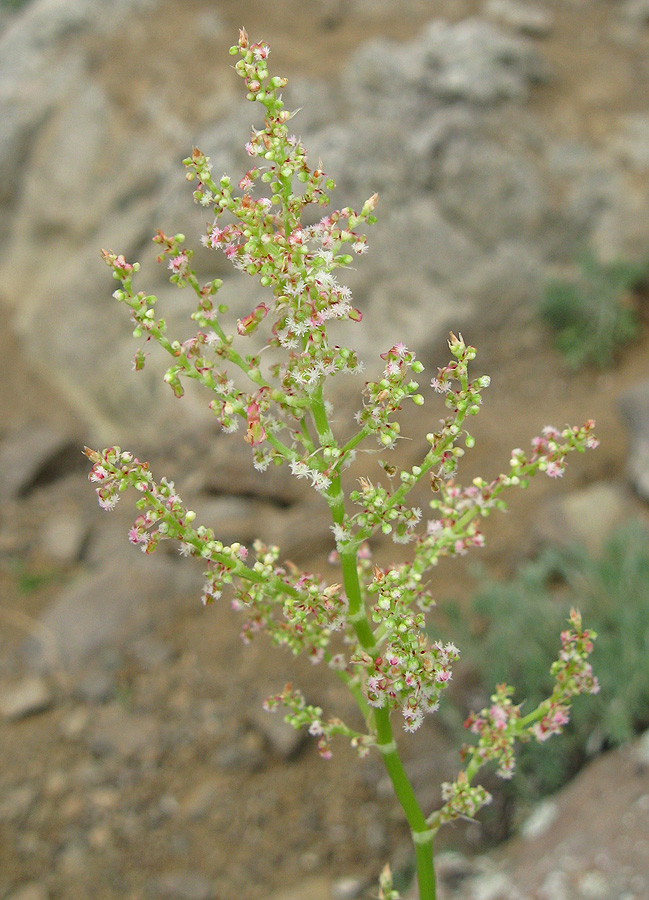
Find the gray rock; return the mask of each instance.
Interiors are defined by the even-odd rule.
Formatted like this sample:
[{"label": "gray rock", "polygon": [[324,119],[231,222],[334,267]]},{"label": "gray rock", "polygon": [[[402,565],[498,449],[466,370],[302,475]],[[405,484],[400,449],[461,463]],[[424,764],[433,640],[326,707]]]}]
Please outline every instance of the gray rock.
[{"label": "gray rock", "polygon": [[56,868],[65,878],[75,879],[79,878],[88,868],[90,855],[88,847],[81,838],[75,837],[68,841],[61,849],[57,856],[56,863]]},{"label": "gray rock", "polygon": [[393,112],[401,117],[413,115],[421,106],[422,96],[428,104],[460,101],[480,106],[495,104],[507,101],[523,101],[528,95],[530,86],[548,77],[545,65],[533,47],[522,38],[509,35],[488,22],[475,18],[452,24],[434,19],[413,42],[403,45],[378,38],[361,47],[346,68],[343,79],[344,91],[352,106],[376,116],[380,109],[385,119],[389,120]]},{"label": "gray rock", "polygon": [[274,754],[280,758],[287,760],[295,757],[305,743],[306,733],[304,729],[295,729],[285,721],[281,712],[266,712],[259,703],[254,703],[249,719],[254,728],[265,738]]},{"label": "gray rock", "polygon": [[261,504],[257,503],[252,499],[236,496],[226,496],[194,497],[191,502],[192,509],[196,512],[198,521],[213,529],[220,540],[227,544],[236,541],[247,543],[257,537]]},{"label": "gray rock", "polygon": [[345,67],[342,78],[343,91],[352,109],[361,110],[373,117],[378,116],[381,109],[396,112],[399,108],[402,114],[414,111],[413,87],[424,80],[426,69],[420,41],[402,45],[379,37],[360,46]]},{"label": "gray rock", "polygon": [[615,194],[602,208],[598,217],[593,221],[589,243],[596,257],[604,263],[622,260],[632,260],[646,258],[649,254],[649,196],[635,187],[633,177],[617,178]]},{"label": "gray rock", "polygon": [[546,148],[547,164],[553,174],[562,178],[573,179],[592,167],[595,156],[593,149],[582,141],[561,139],[557,141],[550,141]]},{"label": "gray rock", "polygon": [[554,498],[541,507],[533,528],[533,538],[540,543],[566,546],[575,543],[583,544],[590,554],[597,556],[601,551],[607,539],[618,526],[629,520],[633,509],[634,499],[628,490],[621,484],[600,482],[558,498]]},{"label": "gray rock", "polygon": [[547,833],[556,820],[559,814],[559,807],[555,801],[545,800],[536,805],[529,816],[525,820],[520,829],[521,836],[526,840],[533,840]]},{"label": "gray rock", "polygon": [[157,898],[167,898],[167,900],[216,900],[217,894],[213,882],[205,876],[197,872],[177,871],[158,876],[152,886],[151,896]]},{"label": "gray rock", "polygon": [[[332,202],[359,208],[374,192],[380,192],[382,210],[397,203],[399,198],[411,191],[412,171],[408,154],[404,152],[403,120],[408,113],[402,107],[394,117],[386,119],[377,115],[369,115],[366,106],[358,106],[351,113],[355,120],[355,127],[351,129],[348,122],[339,117],[309,138],[307,146],[314,158],[321,158],[326,165],[326,171],[334,175],[337,188],[332,194]],[[414,116],[416,112],[414,107],[410,114]],[[363,160],[363,166],[359,165],[359,160]]]},{"label": "gray rock", "polygon": [[70,42],[61,58],[60,50],[73,34],[89,30],[108,32],[119,27],[121,18],[141,8],[153,7],[155,0],[119,0],[111,5],[110,15],[106,15],[102,0],[33,0],[8,21],[0,37],[0,174],[0,199],[11,204],[20,193],[25,155],[33,146],[35,135],[67,92],[80,82],[85,63],[84,52],[78,44]]},{"label": "gray rock", "polygon": [[215,754],[214,761],[217,767],[229,771],[248,771],[253,772],[259,770],[263,765],[267,755],[261,735],[255,731],[247,731],[243,736],[220,747]]},{"label": "gray rock", "polygon": [[5,788],[0,803],[0,822],[11,824],[15,824],[24,819],[32,808],[38,796],[38,792],[32,784],[27,784],[13,786]]},{"label": "gray rock", "polygon": [[154,716],[127,712],[119,702],[113,702],[100,709],[94,724],[87,737],[94,753],[103,755],[115,753],[124,759],[137,758],[151,759],[158,757],[162,751],[160,737],[160,724]]},{"label": "gray rock", "polygon": [[177,813],[180,805],[174,794],[166,793],[161,796],[154,811],[154,817],[157,822],[171,817]]},{"label": "gray rock", "polygon": [[582,874],[579,878],[577,884],[580,900],[610,900],[612,886],[610,882],[602,872],[596,870],[592,870]]},{"label": "gray rock", "polygon": [[596,226],[597,221],[615,202],[615,198],[623,188],[621,173],[611,170],[603,158],[584,152],[583,164],[579,164],[579,153],[576,149],[572,159],[567,158],[565,148],[559,154],[560,160],[571,163],[562,173],[569,179],[566,195],[566,208],[578,227],[579,226],[588,233]]},{"label": "gray rock", "polygon": [[645,501],[649,501],[649,379],[636,385],[621,395],[618,401],[618,406],[626,425],[629,438],[627,465],[629,479],[636,493]]},{"label": "gray rock", "polygon": [[146,635],[142,638],[134,642],[130,648],[130,653],[142,668],[149,671],[159,669],[174,657],[174,648],[169,644],[151,635]]},{"label": "gray rock", "polygon": [[206,817],[210,811],[217,805],[219,794],[222,789],[222,783],[220,779],[216,778],[212,778],[204,781],[192,788],[188,795],[181,801],[180,808],[183,815],[192,820],[200,820]]},{"label": "gray rock", "polygon": [[452,891],[459,888],[462,883],[478,874],[478,870],[473,860],[461,853],[456,851],[445,851],[436,855],[435,868],[439,881]]},{"label": "gray rock", "polygon": [[643,114],[634,114],[623,117],[621,124],[621,132],[613,139],[613,147],[615,152],[622,161],[638,171],[645,171],[649,169],[649,115]]},{"label": "gray rock", "polygon": [[520,900],[521,896],[510,878],[504,872],[490,872],[476,878],[472,885],[472,891],[471,895],[474,900]]},{"label": "gray rock", "polygon": [[85,702],[93,704],[105,703],[114,696],[117,688],[116,680],[113,674],[102,669],[92,669],[83,675],[74,687],[73,693],[75,697]]},{"label": "gray rock", "polygon": [[507,240],[499,244],[492,253],[483,256],[477,265],[465,274],[458,273],[456,292],[466,301],[466,305],[472,312],[472,320],[491,332],[501,328],[513,330],[528,324],[547,276],[538,251],[525,241]]},{"label": "gray rock", "polygon": [[298,479],[290,473],[288,466],[284,465],[279,468],[272,466],[264,473],[255,470],[251,453],[242,452],[237,436],[219,435],[216,439],[210,434],[200,444],[207,447],[207,454],[198,467],[198,483],[191,488],[197,487],[201,492],[219,497],[238,497],[248,501],[252,498],[261,498],[281,508],[289,506],[310,495],[311,492],[307,481]]},{"label": "gray rock", "polygon": [[47,641],[30,637],[22,647],[22,653],[27,662],[37,670],[46,671],[62,666],[67,669],[78,668],[104,648],[125,645],[146,633],[154,622],[160,623],[170,611],[173,599],[181,592],[198,588],[200,581],[200,569],[171,562],[158,556],[135,562],[108,562],[101,571],[89,576],[82,576],[61,594],[41,618],[39,632],[48,636]]},{"label": "gray rock", "polygon": [[377,807],[373,804],[365,804],[367,811],[367,823],[364,829],[363,837],[365,845],[370,853],[376,856],[383,855],[388,844],[388,838],[389,826],[384,821]]},{"label": "gray rock", "polygon": [[69,437],[42,424],[33,424],[7,436],[0,445],[0,500],[14,499],[25,496],[46,473],[49,469],[55,469],[57,462],[68,450],[72,451]]},{"label": "gray rock", "polygon": [[534,48],[523,39],[506,34],[491,24],[476,18],[464,20],[454,25],[438,21],[431,22],[419,40],[426,67],[426,86],[439,98],[446,101],[463,101],[481,106],[507,101],[522,101],[526,99],[531,85],[547,78],[546,68]]},{"label": "gray rock", "polygon": [[79,514],[69,514],[52,516],[44,526],[41,537],[41,541],[44,552],[57,561],[64,563],[70,563],[78,561],[81,557],[88,535],[88,524],[84,517]]},{"label": "gray rock", "polygon": [[487,0],[483,7],[484,13],[491,18],[525,35],[533,37],[545,37],[549,35],[553,26],[553,18],[550,12],[542,6],[516,0]]},{"label": "gray rock", "polygon": [[622,7],[622,15],[628,22],[634,25],[645,25],[649,23],[649,0],[626,0]]},{"label": "gray rock", "polygon": [[[110,4],[110,15],[103,0],[33,0],[0,37],[0,198],[4,208],[14,211],[5,237],[11,265],[2,266],[3,293],[17,312],[13,326],[22,333],[30,360],[61,386],[77,406],[95,415],[98,428],[112,412],[100,390],[109,381],[111,354],[129,327],[110,333],[110,318],[97,330],[97,308],[106,297],[99,275],[98,248],[120,233],[126,251],[151,231],[150,218],[154,203],[147,196],[170,161],[166,150],[172,141],[159,122],[151,121],[135,142],[124,112],[112,107],[102,86],[89,75],[82,36],[118,30],[124,17],[154,6],[157,0],[121,0]],[[191,140],[175,122],[170,125],[178,146]],[[34,265],[33,247],[39,246],[39,266]],[[81,387],[79,370],[89,381]],[[78,286],[73,293],[66,286],[73,281]],[[159,132],[149,144],[147,133]],[[3,216],[0,231],[11,217]],[[128,398],[126,389],[116,403]],[[116,393],[121,381],[113,382]]]},{"label": "gray rock", "polygon": [[47,886],[42,882],[36,881],[32,881],[22,885],[13,891],[8,895],[7,900],[48,900],[50,895]]},{"label": "gray rock", "polygon": [[441,167],[438,200],[442,214],[486,249],[492,249],[505,240],[528,240],[538,233],[547,213],[546,200],[539,174],[530,161],[492,141],[484,139],[477,141],[462,136],[446,145]]},{"label": "gray rock", "polygon": [[[405,272],[416,274],[433,282],[438,288],[440,280],[446,285],[451,284],[480,260],[481,252],[477,244],[458,223],[453,208],[450,217],[430,198],[411,201],[405,209],[395,209],[388,214],[376,233],[371,253],[376,255],[382,276],[378,284],[386,277],[403,279]],[[393,259],[395,235],[402,250],[400,266],[395,270]],[[410,302],[421,305],[421,310],[429,308],[428,299],[415,295]]]},{"label": "gray rock", "polygon": [[[33,11],[40,5],[32,2],[23,14],[14,18],[0,37],[0,136],[0,199],[10,210],[19,195],[23,179],[21,161],[29,149],[30,140],[45,120],[54,105],[70,88],[79,77],[81,66],[78,53],[69,54],[64,63],[53,61],[52,45],[45,46],[46,38],[32,22]],[[46,69],[48,77],[42,77]]]},{"label": "gray rock", "polygon": [[62,717],[59,723],[59,729],[63,737],[67,740],[74,742],[79,741],[83,736],[90,720],[90,714],[88,709],[84,706],[76,706]]},{"label": "gray rock", "polygon": [[542,895],[553,898],[553,900],[571,900],[572,893],[566,873],[560,870],[556,870],[550,872],[544,879],[541,887]]},{"label": "gray rock", "polygon": [[3,690],[0,694],[0,714],[6,719],[13,721],[33,715],[44,711],[51,707],[54,699],[49,685],[43,678],[36,676],[28,676],[10,688]]},{"label": "gray rock", "polygon": [[313,877],[302,881],[294,887],[280,889],[279,891],[270,895],[269,900],[331,900],[331,893],[329,881],[327,879],[319,877]]},{"label": "gray rock", "polygon": [[377,362],[377,350],[386,351],[390,345],[383,326],[387,319],[394,325],[394,335],[420,356],[428,354],[431,348],[441,342],[451,328],[460,328],[468,320],[470,307],[434,284],[432,280],[408,272],[402,276],[379,284],[369,297],[369,315],[362,341],[358,342],[361,357],[373,365]]},{"label": "gray rock", "polygon": [[332,900],[354,900],[361,895],[367,885],[367,880],[358,876],[346,876],[336,879],[331,886],[331,896]]}]

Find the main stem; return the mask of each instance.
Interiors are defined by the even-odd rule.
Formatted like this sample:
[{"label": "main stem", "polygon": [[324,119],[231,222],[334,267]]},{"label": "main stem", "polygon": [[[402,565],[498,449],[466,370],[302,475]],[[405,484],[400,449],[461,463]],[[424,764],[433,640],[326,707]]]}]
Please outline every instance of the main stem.
[{"label": "main stem", "polygon": [[[410,828],[415,850],[418,887],[420,900],[436,900],[436,883],[433,856],[433,832],[429,827],[404,768],[393,733],[388,708],[372,710],[377,739],[377,745],[397,797],[403,809]],[[340,554],[344,587],[349,602],[350,618],[360,643],[370,655],[376,656],[379,652],[363,605],[356,561],[356,555],[354,551]]]},{"label": "main stem", "polygon": [[[398,799],[403,809],[410,828],[415,850],[419,900],[436,900],[436,882],[433,857],[433,832],[428,825],[401,760],[393,733],[388,708],[372,710],[378,748]],[[344,589],[349,603],[348,619],[351,623],[361,646],[373,658],[380,653],[364,605],[358,572],[356,549],[355,545],[340,551]],[[340,475],[336,473],[328,492],[328,500],[334,523],[342,526],[344,514],[344,498],[340,481]],[[321,392],[317,391],[312,400],[312,411],[315,425],[321,439],[330,432]]]}]

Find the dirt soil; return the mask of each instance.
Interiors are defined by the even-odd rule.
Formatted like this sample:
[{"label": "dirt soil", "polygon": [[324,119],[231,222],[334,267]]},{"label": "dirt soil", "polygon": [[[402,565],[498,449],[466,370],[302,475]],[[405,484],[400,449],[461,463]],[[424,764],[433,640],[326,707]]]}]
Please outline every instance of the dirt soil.
[{"label": "dirt soil", "polygon": [[[44,712],[3,728],[0,815],[0,893],[3,897],[28,880],[45,887],[53,899],[128,900],[153,896],[263,899],[308,881],[312,893],[344,876],[370,885],[386,858],[398,869],[409,865],[408,836],[376,759],[360,762],[341,741],[330,763],[320,760],[310,742],[284,754],[256,721],[260,698],[292,679],[315,701],[353,721],[350,702],[325,671],[292,660],[260,640],[245,648],[239,639],[237,617],[222,605],[203,609],[195,596],[186,596],[154,636],[153,650],[117,669],[117,697],[97,711],[63,700]],[[493,379],[474,432],[478,442],[467,466],[488,477],[506,463],[508,447],[523,446],[544,425],[597,419],[600,450],[573,461],[562,483],[540,482],[512,501],[509,515],[488,522],[483,560],[490,572],[507,576],[532,548],[532,530],[539,506],[549,495],[580,485],[623,477],[625,447],[614,399],[648,373],[649,335],[646,326],[641,341],[626,350],[615,371],[570,373],[539,329],[518,335],[481,335],[479,364]],[[546,2],[557,19],[551,34],[538,45],[557,78],[536,90],[530,105],[552,134],[603,142],[621,113],[644,109],[638,87],[646,76],[646,47],[621,45],[610,38],[618,20],[615,3]],[[435,14],[454,21],[474,12],[480,4],[466,0],[408,2],[381,16],[346,13],[344,3],[267,2],[248,0],[244,15],[239,0],[220,0],[218,11],[233,36],[240,25],[271,43],[276,68],[290,76],[333,77],[355,47],[375,33],[405,40]],[[198,84],[204,91],[229,79],[227,41],[196,34],[195,24],[213,3],[186,0],[182,19],[172,3],[143,27],[96,51],[96,65],[124,103],[156,87],[138,78],[137,55],[172,39],[189,49],[158,76],[175,90],[179,116]],[[84,562],[62,569],[33,545],[19,560],[21,571],[1,565],[3,654],[15,648],[57,591],[57,577],[73,578]],[[0,420],[14,427],[39,419],[78,436],[84,426],[46,384],[35,380],[7,330],[0,337],[6,380],[0,396]],[[437,799],[433,784],[453,773],[456,758],[440,728],[430,724],[407,743],[406,756],[431,807]],[[466,596],[473,585],[467,569],[440,567],[438,596]],[[125,718],[134,726],[133,751],[104,754],[100,739]],[[582,833],[600,823],[593,835],[604,852],[608,832],[600,827],[609,810],[596,806],[597,798],[583,796]],[[1,818],[8,804],[19,805],[21,788],[26,790],[24,815]],[[49,575],[25,593],[24,573]],[[191,871],[204,872],[213,888],[190,882]],[[99,736],[93,745],[81,737],[92,726]],[[305,568],[324,565],[320,558],[303,562]],[[466,848],[465,838],[453,833],[451,841]],[[155,646],[166,648],[156,664]],[[38,530],[31,504],[30,528]],[[44,522],[52,511],[40,506]],[[410,420],[410,432],[423,424]],[[165,726],[165,741],[156,745]]]}]

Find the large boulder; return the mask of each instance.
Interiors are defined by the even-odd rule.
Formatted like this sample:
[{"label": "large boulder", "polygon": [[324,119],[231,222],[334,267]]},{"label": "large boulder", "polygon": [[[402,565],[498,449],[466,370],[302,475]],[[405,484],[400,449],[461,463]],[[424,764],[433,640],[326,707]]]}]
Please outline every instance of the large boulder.
[{"label": "large boulder", "polygon": [[[370,253],[345,275],[365,318],[360,344],[371,374],[379,363],[375,348],[403,338],[422,353],[439,343],[445,331],[473,320],[489,327],[528,316],[552,267],[574,256],[577,239],[609,253],[640,252],[647,232],[632,224],[649,216],[625,167],[633,160],[635,178],[643,176],[642,121],[628,123],[608,155],[585,145],[580,155],[556,144],[526,110],[526,101],[548,70],[535,44],[488,21],[473,17],[454,24],[433,20],[408,42],[373,41],[356,50],[335,85],[294,78],[285,98],[289,108],[302,107],[295,126],[311,153],[339,183],[333,202],[358,207],[375,191],[380,192],[379,220],[369,234]],[[125,27],[147,33],[155,0],[32,1],[0,33],[0,199],[6,211],[0,230],[7,249],[0,260],[0,297],[31,361],[84,415],[97,442],[153,440],[187,429],[206,404],[188,390],[189,401],[178,405],[162,383],[166,355],[154,353],[146,372],[136,378],[129,370],[135,346],[128,315],[109,299],[115,283],[98,257],[102,246],[143,262],[139,286],[160,296],[160,311],[170,322],[170,334],[184,340],[191,333],[189,293],[169,289],[165,267],[154,266],[153,230],[184,231],[195,246],[208,218],[205,209],[193,206],[180,161],[194,143],[212,158],[215,172],[243,173],[249,162],[242,148],[258,112],[240,99],[232,109],[225,77],[213,103],[198,102],[181,116],[165,85],[154,91],[121,84],[97,60],[97,41],[104,55],[121,51]],[[258,302],[259,285],[230,277],[222,295],[236,315]],[[221,254],[200,249],[195,259],[201,276],[225,275],[229,270]],[[145,84],[158,84],[158,58],[142,52],[138,71]],[[170,85],[181,61],[179,46],[170,45],[165,63]]]}]

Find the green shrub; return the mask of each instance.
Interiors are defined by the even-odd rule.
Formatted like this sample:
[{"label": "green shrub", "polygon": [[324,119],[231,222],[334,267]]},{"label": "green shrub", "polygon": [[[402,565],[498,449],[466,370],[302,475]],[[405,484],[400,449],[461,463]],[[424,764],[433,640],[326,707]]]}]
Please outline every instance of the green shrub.
[{"label": "green shrub", "polygon": [[604,369],[614,364],[617,349],[637,336],[639,329],[638,317],[629,297],[630,293],[646,285],[649,279],[649,260],[637,263],[618,262],[606,264],[600,263],[590,251],[581,258],[579,275],[573,280],[553,280],[547,285],[540,309],[541,316],[554,332],[556,346],[575,369],[589,363]]},{"label": "green shrub", "polygon": [[463,657],[471,660],[471,672],[464,671],[464,680],[471,678],[484,688],[485,697],[495,683],[517,684],[516,702],[523,702],[523,714],[544,698],[553,683],[548,673],[556,652],[556,636],[571,606],[577,606],[598,635],[592,664],[601,684],[601,691],[586,704],[577,700],[573,709],[571,728],[543,746],[533,742],[521,746],[518,755],[518,777],[503,788],[516,801],[530,801],[558,789],[578,770],[589,754],[630,740],[637,732],[649,726],[649,531],[637,522],[626,525],[612,536],[599,559],[594,559],[581,548],[545,551],[538,559],[523,566],[511,582],[492,582],[482,585],[472,602],[468,628],[465,617],[456,608],[453,618],[465,621],[465,632],[461,648]]}]

